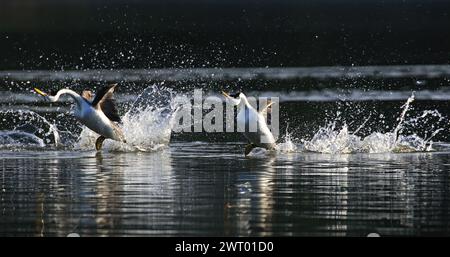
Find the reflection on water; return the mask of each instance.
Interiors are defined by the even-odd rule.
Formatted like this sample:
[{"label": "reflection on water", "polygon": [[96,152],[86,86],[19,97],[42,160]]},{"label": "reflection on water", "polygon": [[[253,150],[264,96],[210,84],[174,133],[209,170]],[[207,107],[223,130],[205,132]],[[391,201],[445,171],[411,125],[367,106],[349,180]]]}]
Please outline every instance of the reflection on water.
[{"label": "reflection on water", "polygon": [[280,153],[271,156],[244,158],[241,152],[242,145],[235,144],[185,143],[173,143],[167,150],[151,153],[104,153],[68,151],[44,151],[0,152],[1,179],[0,184],[0,236],[65,236],[70,233],[77,233],[82,236],[145,235],[232,236],[294,236],[301,235],[350,236],[364,236],[373,231],[383,235],[450,235],[449,220],[449,179],[450,153],[370,154],[334,155],[310,153]]},{"label": "reflection on water", "polygon": [[[65,236],[71,233],[87,236],[179,235],[188,236],[363,236],[375,232],[383,236],[412,235],[429,235],[450,236],[449,197],[450,144],[448,113],[448,77],[450,66],[420,65],[413,66],[344,67],[158,70],[99,70],[58,72],[34,71],[30,72],[16,71],[0,72],[4,84],[0,104],[0,236]],[[244,157],[241,143],[224,143],[242,141],[242,137],[233,133],[170,133],[170,122],[166,123],[167,110],[172,110],[172,96],[183,95],[195,88],[203,88],[206,95],[216,95],[222,90],[243,91],[256,96],[279,96],[282,102],[280,106],[280,131],[290,132],[285,145],[302,142],[304,146],[295,151]],[[103,85],[107,81],[121,82],[117,97],[119,110],[124,114],[133,106],[150,108],[136,109],[126,116],[128,135],[154,152],[115,152],[116,147],[106,147],[102,153],[92,152],[93,144],[73,117],[67,113],[68,102],[49,104],[28,91],[35,85],[47,91],[65,86],[76,90]],[[419,153],[394,153],[370,154],[362,146],[376,146],[398,141],[400,134],[405,137]],[[304,152],[306,143],[316,136],[322,148],[305,148],[331,154]],[[433,144],[434,152],[423,152],[420,142],[431,143],[430,139],[441,144]],[[417,100],[410,107],[402,107],[413,90]],[[351,154],[338,154],[350,146],[355,146]],[[392,152],[398,148],[388,147],[374,152]],[[172,143],[167,147],[153,147],[156,141],[165,146],[169,139]],[[86,142],[75,150],[74,142]],[[332,130],[322,130],[332,124]]]}]

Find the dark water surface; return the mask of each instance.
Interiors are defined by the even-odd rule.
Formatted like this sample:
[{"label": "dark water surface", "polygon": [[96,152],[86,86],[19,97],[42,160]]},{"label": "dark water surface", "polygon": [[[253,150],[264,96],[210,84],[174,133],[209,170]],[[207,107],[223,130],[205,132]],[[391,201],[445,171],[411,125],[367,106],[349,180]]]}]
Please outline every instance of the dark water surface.
[{"label": "dark water surface", "polygon": [[[280,142],[295,144],[292,150],[243,157],[244,140],[240,135],[220,133],[173,133],[169,144],[155,151],[143,152],[116,151],[105,142],[105,150],[97,153],[89,142],[80,148],[75,147],[82,128],[68,112],[69,102],[63,99],[62,103],[48,104],[29,90],[35,86],[47,91],[65,86],[79,90],[86,86],[97,87],[109,82],[108,76],[120,83],[117,97],[120,113],[124,114],[146,87],[160,83],[159,79],[146,71],[106,72],[102,79],[91,72],[3,72],[0,93],[0,236],[65,236],[73,232],[83,236],[133,236],[137,235],[160,236],[365,236],[371,232],[385,236],[450,236],[450,133],[448,117],[450,110],[449,66],[424,65],[403,67],[375,67],[286,69],[210,70],[204,69],[177,71],[167,69],[165,74],[183,75],[182,81],[168,79],[158,91],[149,91],[158,100],[168,93],[189,92],[194,88],[202,88],[206,94],[217,94],[223,88],[233,91],[243,90],[249,95],[280,96]],[[403,153],[390,149],[368,152],[364,150],[367,145],[382,147],[391,133],[400,127],[399,136],[414,136],[406,139],[416,150]],[[148,113],[138,123],[124,123],[139,142],[161,133],[161,127],[152,127],[154,113]],[[61,146],[55,148],[55,138],[51,125],[59,132]],[[432,152],[416,144],[434,141]],[[406,100],[414,94],[415,99],[408,108],[404,107]],[[336,124],[333,130],[320,130],[331,124]],[[357,151],[342,150],[355,144]],[[321,134],[323,141],[311,139]],[[213,74],[223,76],[216,80],[212,78]],[[405,117],[401,118],[401,110],[406,110]],[[314,148],[304,149],[309,144]]]},{"label": "dark water surface", "polygon": [[[87,236],[358,236],[377,233],[383,236],[450,236],[449,218],[450,126],[450,32],[450,1],[300,0],[165,0],[28,0],[24,1],[0,1],[0,110],[0,236],[66,236],[71,233]],[[236,133],[170,133],[175,97],[192,95],[194,89],[202,89],[205,96],[220,96],[222,90],[232,93],[243,91],[249,96],[279,97],[280,131],[279,152],[257,152],[246,158],[243,154],[245,139]],[[66,87],[79,92],[84,89],[96,90],[108,83],[120,83],[115,93],[128,144],[119,145],[107,140],[101,153],[94,150],[94,137],[70,114],[68,97],[51,105],[32,91],[35,86],[48,93]],[[136,151],[136,145],[148,152]]]},{"label": "dark water surface", "polygon": [[289,153],[261,158],[243,158],[240,144],[173,143],[167,149],[153,153],[107,153],[60,151],[25,151],[17,152],[1,151],[0,236],[63,236],[75,232],[82,236],[169,235],[216,236],[288,236],[318,235],[323,236],[364,236],[373,231],[384,236],[405,235],[449,235],[450,153],[362,154],[329,155],[313,153]]}]

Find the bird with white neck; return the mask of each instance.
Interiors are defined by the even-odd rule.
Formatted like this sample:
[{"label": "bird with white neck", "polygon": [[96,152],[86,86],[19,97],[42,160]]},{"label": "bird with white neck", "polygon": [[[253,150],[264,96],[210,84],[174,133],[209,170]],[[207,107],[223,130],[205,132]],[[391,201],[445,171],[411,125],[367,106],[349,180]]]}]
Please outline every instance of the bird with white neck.
[{"label": "bird with white neck", "polygon": [[125,137],[123,132],[119,125],[121,122],[120,116],[118,114],[113,97],[113,94],[117,84],[114,84],[100,88],[94,97],[91,92],[92,91],[84,90],[81,95],[70,89],[61,89],[54,95],[50,95],[34,87],[35,92],[45,97],[46,100],[52,102],[57,102],[62,95],[67,95],[73,99],[76,105],[73,111],[73,115],[84,125],[101,136],[97,138],[95,145],[97,151],[101,150],[104,139],[111,139],[117,141],[126,143]]},{"label": "bird with white neck", "polygon": [[[247,156],[254,148],[259,147],[264,148],[268,150],[272,150],[276,149],[276,141],[274,136],[268,126],[264,114],[266,114],[268,109],[272,104],[272,102],[270,103],[258,112],[249,102],[245,94],[241,93],[234,95],[230,95],[224,92],[221,93],[227,98],[228,102],[237,107],[237,125],[241,128],[245,128],[243,135],[248,139],[249,143],[245,148],[245,155]],[[250,129],[252,126],[254,129]]]}]

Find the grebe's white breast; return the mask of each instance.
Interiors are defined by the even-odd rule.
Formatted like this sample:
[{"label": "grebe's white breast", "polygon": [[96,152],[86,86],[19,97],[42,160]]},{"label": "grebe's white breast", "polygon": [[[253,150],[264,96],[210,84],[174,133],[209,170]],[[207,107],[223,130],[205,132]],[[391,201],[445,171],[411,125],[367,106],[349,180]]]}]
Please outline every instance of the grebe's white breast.
[{"label": "grebe's white breast", "polygon": [[98,134],[103,135],[109,138],[116,139],[117,137],[112,123],[107,117],[104,113],[94,108],[86,102],[82,106],[81,110],[79,110],[78,116],[74,112],[74,114],[84,125]]},{"label": "grebe's white breast", "polygon": [[276,141],[266,122],[264,116],[260,113],[247,102],[246,99],[240,103],[237,118],[238,128],[245,129],[243,134],[249,141],[258,146],[267,148],[272,150],[276,145]]}]

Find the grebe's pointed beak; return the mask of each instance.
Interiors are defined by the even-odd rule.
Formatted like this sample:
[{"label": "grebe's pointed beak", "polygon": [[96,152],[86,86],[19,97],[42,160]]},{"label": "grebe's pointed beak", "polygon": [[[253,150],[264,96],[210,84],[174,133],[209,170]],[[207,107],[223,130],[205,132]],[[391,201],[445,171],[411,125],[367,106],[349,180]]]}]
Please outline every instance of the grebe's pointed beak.
[{"label": "grebe's pointed beak", "polygon": [[37,88],[34,88],[34,91],[39,94],[43,96],[47,96],[47,94]]},{"label": "grebe's pointed beak", "polygon": [[222,95],[223,95],[228,98],[231,98],[226,92],[222,91]]}]

